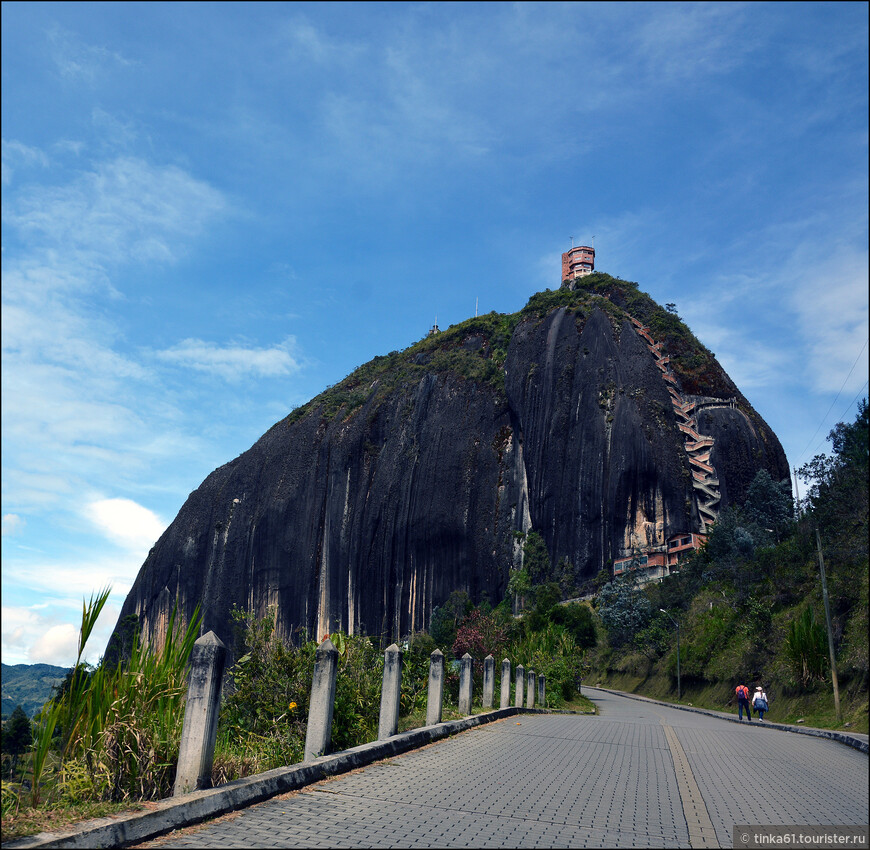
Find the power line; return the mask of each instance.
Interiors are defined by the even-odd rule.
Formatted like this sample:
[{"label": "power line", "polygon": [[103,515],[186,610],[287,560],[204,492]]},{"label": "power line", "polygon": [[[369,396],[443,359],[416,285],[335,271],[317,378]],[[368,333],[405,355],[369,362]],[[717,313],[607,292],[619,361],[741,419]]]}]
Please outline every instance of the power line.
[{"label": "power line", "polygon": [[816,430],[799,456],[798,462],[804,458],[807,450],[824,424],[827,418],[840,396],[849,378],[867,346],[868,342],[866,339],[864,344],[852,366],[835,398],[820,423]]},{"label": "power line", "polygon": [[[868,385],[868,381],[865,381],[864,384],[852,401],[843,412],[839,418],[840,422],[844,421],[846,415],[855,403],[861,396]],[[826,436],[816,447],[813,451],[814,452],[827,440]]]}]

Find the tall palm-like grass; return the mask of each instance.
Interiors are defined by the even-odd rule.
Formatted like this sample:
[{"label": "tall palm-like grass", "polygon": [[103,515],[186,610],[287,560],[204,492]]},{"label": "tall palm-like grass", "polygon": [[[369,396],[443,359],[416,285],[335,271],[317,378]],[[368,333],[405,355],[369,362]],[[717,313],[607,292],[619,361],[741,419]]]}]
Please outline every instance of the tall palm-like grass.
[{"label": "tall palm-like grass", "polygon": [[814,680],[824,681],[829,667],[827,637],[824,626],[816,622],[812,608],[808,605],[790,625],[785,644],[786,655],[791,663],[794,675],[805,686]]},{"label": "tall palm-like grass", "polygon": [[51,751],[55,729],[60,728],[60,743],[56,758],[58,765],[57,795],[78,799],[102,800],[153,799],[169,794],[174,776],[183,719],[187,664],[202,621],[198,606],[185,631],[179,625],[176,606],[170,617],[164,645],[155,652],[135,635],[129,659],[113,667],[102,664],[90,673],[81,662],[84,648],[111,589],[106,588],[84,605],[77,660],[66,688],[45,707],[33,752],[32,806],[39,804],[43,775]]},{"label": "tall palm-like grass", "polygon": [[43,776],[58,723],[66,743],[64,750],[75,733],[83,693],[87,684],[87,676],[81,660],[87,642],[112,589],[108,586],[92,597],[86,605],[83,599],[82,620],[79,635],[77,657],[66,690],[46,705],[40,713],[32,751],[32,771],[31,804],[35,808],[40,802]]}]

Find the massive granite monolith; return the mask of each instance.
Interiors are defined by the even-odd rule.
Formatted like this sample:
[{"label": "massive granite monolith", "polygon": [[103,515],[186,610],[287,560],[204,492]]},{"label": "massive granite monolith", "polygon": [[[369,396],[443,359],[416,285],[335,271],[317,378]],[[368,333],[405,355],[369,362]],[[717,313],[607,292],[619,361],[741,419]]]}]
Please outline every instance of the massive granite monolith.
[{"label": "massive granite monolith", "polygon": [[279,636],[321,638],[330,631],[364,632],[389,643],[428,625],[433,609],[457,588],[495,603],[504,597],[511,568],[521,565],[523,534],[533,530],[544,537],[553,567],[566,564],[578,586],[623,555],[665,543],[672,534],[703,530],[715,512],[743,499],[755,472],[765,468],[777,482],[788,478],[788,466],[779,441],[714,359],[677,317],[661,308],[634,285],[596,272],[569,288],[537,294],[519,314],[476,317],[369,363],[274,426],[247,452],[214,471],[190,497],[147,557],[120,615],[138,614],[145,639],[159,643],[176,598],[186,617],[201,603],[204,630],[213,630],[232,648],[231,609],[235,605],[260,615],[274,605]]}]

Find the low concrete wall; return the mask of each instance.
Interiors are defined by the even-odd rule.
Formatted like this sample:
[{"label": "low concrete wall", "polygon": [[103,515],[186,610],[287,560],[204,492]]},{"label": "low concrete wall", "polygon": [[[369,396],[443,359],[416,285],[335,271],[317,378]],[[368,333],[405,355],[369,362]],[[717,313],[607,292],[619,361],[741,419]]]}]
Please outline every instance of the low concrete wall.
[{"label": "low concrete wall", "polygon": [[372,742],[335,754],[322,756],[314,761],[276,769],[210,789],[197,791],[159,801],[153,809],[83,822],[69,833],[44,833],[3,843],[3,848],[105,848],[122,847],[142,842],[164,834],[268,799],[275,796],[419,747],[484,724],[522,713],[546,713],[539,710],[510,707],[400,733],[386,740]]}]

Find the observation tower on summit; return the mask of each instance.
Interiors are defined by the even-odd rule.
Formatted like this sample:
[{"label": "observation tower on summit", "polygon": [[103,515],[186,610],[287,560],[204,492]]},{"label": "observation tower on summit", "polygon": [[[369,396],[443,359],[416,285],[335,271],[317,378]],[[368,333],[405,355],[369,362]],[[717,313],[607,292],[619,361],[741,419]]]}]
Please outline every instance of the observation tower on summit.
[{"label": "observation tower on summit", "polygon": [[590,274],[594,271],[594,262],[595,252],[593,246],[578,246],[570,248],[571,250],[562,254],[562,281],[575,279]]}]

